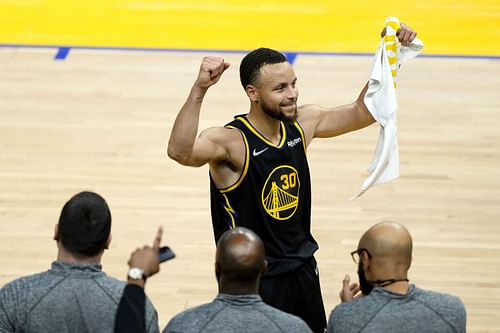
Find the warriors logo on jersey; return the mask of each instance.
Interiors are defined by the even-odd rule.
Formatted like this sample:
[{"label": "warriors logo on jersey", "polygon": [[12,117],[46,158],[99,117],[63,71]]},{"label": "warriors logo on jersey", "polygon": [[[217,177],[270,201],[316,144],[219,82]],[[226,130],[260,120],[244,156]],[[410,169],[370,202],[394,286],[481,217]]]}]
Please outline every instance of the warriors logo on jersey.
[{"label": "warriors logo on jersey", "polygon": [[277,220],[286,220],[293,216],[297,209],[299,201],[299,196],[300,182],[297,170],[291,166],[285,165],[277,167],[271,172],[264,185],[261,197],[263,206],[266,212],[272,217]]},{"label": "warriors logo on jersey", "polygon": [[306,143],[303,131],[297,122],[292,123],[280,122],[280,142],[271,142],[250,123],[245,115],[241,115],[225,126],[229,129],[236,129],[240,131],[245,147],[245,158],[242,172],[238,180],[227,188],[218,188],[210,174],[212,224],[216,242],[227,229],[237,226],[247,227],[257,233],[264,243],[268,269],[265,274],[269,276],[293,270],[303,265],[311,257],[318,247],[310,232],[311,204],[311,184],[306,152]]}]

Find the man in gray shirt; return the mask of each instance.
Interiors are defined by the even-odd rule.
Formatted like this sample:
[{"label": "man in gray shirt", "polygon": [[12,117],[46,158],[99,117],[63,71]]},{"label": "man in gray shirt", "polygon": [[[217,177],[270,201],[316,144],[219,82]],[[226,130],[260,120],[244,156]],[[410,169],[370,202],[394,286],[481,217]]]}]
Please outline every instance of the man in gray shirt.
[{"label": "man in gray shirt", "polygon": [[[87,332],[113,332],[115,315],[125,283],[107,276],[101,269],[100,261],[104,251],[110,244],[111,215],[108,206],[104,199],[96,193],[88,192],[81,192],[70,199],[63,208],[54,235],[58,249],[57,261],[53,262],[50,270],[37,274],[17,279],[4,286],[0,291],[0,333],[15,332],[56,332],[60,333]],[[146,304],[146,322],[147,332],[159,332],[156,311],[147,299]]]},{"label": "man in gray shirt", "polygon": [[375,225],[363,234],[357,249],[351,253],[353,259],[358,265],[359,284],[351,283],[348,275],[344,278],[343,287],[340,293],[342,303],[333,310],[330,316],[327,331],[331,333],[378,332],[392,333],[399,332],[411,333],[415,332],[438,333],[456,332],[463,333],[466,329],[466,314],[464,305],[459,298],[446,294],[422,290],[409,283],[407,273],[411,265],[412,253],[412,240],[408,231],[403,225],[391,222],[384,222]]},{"label": "man in gray shirt", "polygon": [[260,238],[251,230],[241,227],[237,227],[227,231],[222,235],[217,244],[215,270],[219,288],[219,294],[212,302],[185,311],[172,318],[163,332],[170,333],[181,332],[185,333],[198,332],[216,333],[237,332],[261,333],[288,332],[312,332],[304,321],[299,318],[276,309],[264,303],[258,294],[260,276],[266,270],[266,264],[263,244]]}]

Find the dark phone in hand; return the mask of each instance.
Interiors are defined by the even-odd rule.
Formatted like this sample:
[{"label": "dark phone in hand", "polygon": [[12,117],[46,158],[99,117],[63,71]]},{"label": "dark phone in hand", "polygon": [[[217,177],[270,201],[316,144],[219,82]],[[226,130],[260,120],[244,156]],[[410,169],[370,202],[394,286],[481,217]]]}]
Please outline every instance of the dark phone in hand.
[{"label": "dark phone in hand", "polygon": [[175,254],[168,246],[164,246],[159,249],[159,259],[160,263],[170,260],[174,258],[175,258]]}]

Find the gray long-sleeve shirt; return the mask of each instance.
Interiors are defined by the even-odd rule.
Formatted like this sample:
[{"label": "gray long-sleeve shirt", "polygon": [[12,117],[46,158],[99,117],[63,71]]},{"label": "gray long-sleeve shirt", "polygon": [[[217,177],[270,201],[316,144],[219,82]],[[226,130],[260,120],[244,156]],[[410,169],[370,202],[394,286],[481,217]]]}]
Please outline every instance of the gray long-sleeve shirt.
[{"label": "gray long-sleeve shirt", "polygon": [[377,332],[394,333],[398,332],[411,333],[423,332],[430,333],[464,333],[466,329],[466,313],[464,305],[459,298],[446,294],[421,290],[410,284],[409,292],[405,295],[398,294],[383,288],[375,288],[369,295],[337,306],[332,312],[329,319],[327,333],[346,333]]},{"label": "gray long-sleeve shirt", "polygon": [[[0,291],[0,333],[12,332],[35,333],[46,332],[70,333],[79,332],[113,332],[116,311],[125,285],[122,281],[109,277],[101,270],[101,265],[81,265],[69,264],[56,261],[52,264],[52,268],[45,272],[17,279],[4,286]],[[146,324],[147,332],[159,332],[157,314],[150,301],[146,301]]]},{"label": "gray long-sleeve shirt", "polygon": [[264,303],[258,295],[237,295],[219,294],[213,302],[206,304],[184,311],[172,318],[164,330],[163,333],[193,333],[197,332],[214,333],[238,332],[257,333],[308,332],[312,333],[306,323],[299,318],[276,309]]}]

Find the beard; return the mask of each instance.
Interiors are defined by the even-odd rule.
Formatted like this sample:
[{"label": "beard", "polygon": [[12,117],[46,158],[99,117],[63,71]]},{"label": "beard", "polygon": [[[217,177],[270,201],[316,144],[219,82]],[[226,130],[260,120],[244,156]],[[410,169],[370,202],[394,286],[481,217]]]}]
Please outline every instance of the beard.
[{"label": "beard", "polygon": [[281,104],[278,108],[274,108],[270,106],[265,102],[261,100],[261,107],[264,113],[269,116],[275,119],[282,121],[286,123],[291,123],[295,122],[298,116],[297,109],[297,105],[295,101],[293,104],[293,112],[292,114],[288,114],[284,113],[281,109],[282,105]]},{"label": "beard", "polygon": [[365,295],[366,296],[367,295],[373,290],[374,286],[371,282],[366,279],[366,276],[364,271],[361,265],[361,261],[358,265],[358,276],[360,288],[364,296]]}]

